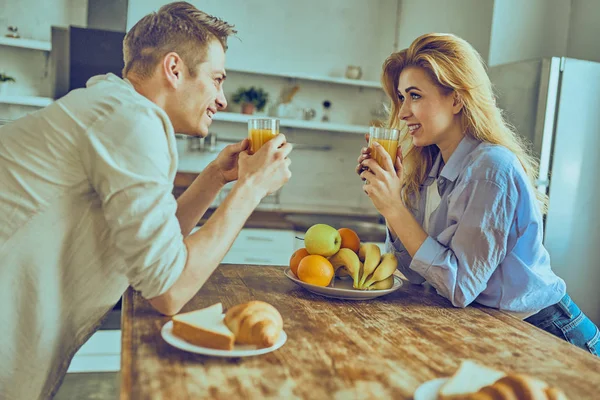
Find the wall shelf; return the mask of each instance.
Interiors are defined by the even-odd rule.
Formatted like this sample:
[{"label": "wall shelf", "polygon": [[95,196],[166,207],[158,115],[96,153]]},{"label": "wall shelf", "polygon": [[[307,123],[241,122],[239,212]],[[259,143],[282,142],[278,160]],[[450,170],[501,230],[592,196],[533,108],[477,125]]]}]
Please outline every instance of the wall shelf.
[{"label": "wall shelf", "polygon": [[[365,126],[335,123],[286,119],[280,119],[280,127],[297,128],[302,129],[351,133],[363,134],[367,133],[369,128]],[[54,100],[50,98],[30,96],[0,96],[0,104],[6,104],[43,107],[50,105]],[[246,124],[249,118],[270,118],[272,117],[257,115],[250,115],[228,112],[219,112],[213,116],[214,121],[220,121]]]},{"label": "wall shelf", "polygon": [[[314,130],[340,132],[363,134],[368,133],[369,128],[366,126],[343,124],[336,123],[311,121],[287,119],[280,119],[280,127],[284,127]],[[219,112],[213,116],[214,121],[222,121],[238,123],[247,123],[248,119],[253,118],[272,118],[268,116],[254,115],[250,115],[228,112]]]},{"label": "wall shelf", "polygon": [[44,97],[28,96],[24,96],[0,95],[0,103],[7,104],[19,105],[40,107],[44,107],[50,105],[54,100],[50,98]]},{"label": "wall shelf", "polygon": [[51,42],[41,41],[29,39],[17,38],[0,37],[0,45],[16,47],[38,50],[49,52],[51,51]]},{"label": "wall shelf", "polygon": [[305,74],[295,74],[281,73],[265,72],[242,69],[234,68],[227,68],[227,70],[233,72],[268,76],[272,76],[284,78],[305,80],[329,83],[362,87],[382,89],[381,83],[376,81],[356,80],[349,79]]}]

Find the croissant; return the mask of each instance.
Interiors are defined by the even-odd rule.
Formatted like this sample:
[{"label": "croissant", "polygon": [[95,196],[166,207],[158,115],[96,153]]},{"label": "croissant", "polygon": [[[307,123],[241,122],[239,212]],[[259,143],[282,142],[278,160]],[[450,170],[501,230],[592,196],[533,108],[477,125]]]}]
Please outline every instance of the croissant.
[{"label": "croissant", "polygon": [[235,343],[256,345],[260,348],[270,347],[275,344],[283,327],[283,320],[276,308],[269,304],[261,301],[252,301],[247,303],[237,305],[229,309],[226,313],[224,321],[227,326],[235,336]]},{"label": "croissant", "polygon": [[554,387],[550,387],[545,383],[523,375],[517,374],[511,374],[497,380],[492,384],[484,387],[477,392],[465,396],[465,400],[560,400],[568,400],[565,394],[560,390]]}]

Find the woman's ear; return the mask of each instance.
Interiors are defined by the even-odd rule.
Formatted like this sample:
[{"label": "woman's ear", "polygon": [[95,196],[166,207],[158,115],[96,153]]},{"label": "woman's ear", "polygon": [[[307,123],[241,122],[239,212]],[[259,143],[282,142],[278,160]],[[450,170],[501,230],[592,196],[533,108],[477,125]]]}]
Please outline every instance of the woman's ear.
[{"label": "woman's ear", "polygon": [[464,105],[462,98],[462,97],[458,92],[454,91],[453,96],[453,112],[456,116],[456,114],[460,113]]}]

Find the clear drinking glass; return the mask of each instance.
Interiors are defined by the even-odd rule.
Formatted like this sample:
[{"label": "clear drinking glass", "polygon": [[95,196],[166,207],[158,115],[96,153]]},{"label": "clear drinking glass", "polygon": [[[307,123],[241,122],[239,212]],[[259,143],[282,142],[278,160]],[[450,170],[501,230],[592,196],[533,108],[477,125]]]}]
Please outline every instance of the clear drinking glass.
[{"label": "clear drinking glass", "polygon": [[393,163],[395,163],[399,142],[400,130],[389,128],[371,126],[369,129],[369,147],[371,150],[371,157],[377,161],[381,165],[383,164],[384,156],[383,154],[377,152],[373,144],[376,140],[391,157]]},{"label": "clear drinking glass", "polygon": [[250,153],[253,154],[259,150],[264,144],[279,134],[279,119],[263,118],[254,118],[248,120],[248,138],[250,142]]}]

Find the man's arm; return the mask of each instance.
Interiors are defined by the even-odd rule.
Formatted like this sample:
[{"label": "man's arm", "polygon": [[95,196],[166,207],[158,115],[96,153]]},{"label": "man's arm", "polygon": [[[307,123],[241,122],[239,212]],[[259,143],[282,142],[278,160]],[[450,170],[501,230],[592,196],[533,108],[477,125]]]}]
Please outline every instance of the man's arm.
[{"label": "man's arm", "polygon": [[219,154],[216,159],[207,166],[199,175],[185,192],[177,200],[178,205],[176,214],[184,237],[188,235],[212,203],[219,192],[223,187],[227,183],[238,179],[238,164],[239,154],[247,149],[249,145],[248,139],[245,139],[237,143],[226,146]]},{"label": "man's arm", "polygon": [[176,314],[198,291],[219,265],[248,218],[264,196],[277,190],[291,178],[289,167],[291,162],[288,156],[291,151],[291,144],[286,144],[284,135],[278,135],[252,156],[244,152],[239,154],[239,178],[226,199],[202,227],[184,240],[188,254],[185,266],[179,277],[167,291],[149,300],[152,306],[160,312],[167,315]]},{"label": "man's arm", "polygon": [[105,221],[111,232],[110,237],[103,238],[111,251],[117,251],[124,261],[114,267],[121,267],[130,284],[155,306],[158,311],[167,314],[175,314],[194,295],[218,265],[252,210],[264,196],[280,188],[290,177],[288,153],[292,150],[283,135],[278,135],[251,157],[243,151],[239,156],[239,167],[229,177],[239,178],[234,191],[220,212],[199,232],[186,239],[181,234],[181,226],[176,216],[177,204],[172,194],[172,156],[169,136],[165,132],[161,113],[149,107],[132,105],[97,120],[81,139],[80,148],[82,166],[90,183],[101,202]]},{"label": "man's arm", "polygon": [[228,196],[215,212],[201,228],[193,234],[188,236],[184,241],[188,251],[188,259],[180,276],[167,292],[150,300],[151,305],[160,312],[166,315],[174,315],[183,307],[208,279],[223,259],[247,220],[262,198],[249,182],[243,182],[237,181]]},{"label": "man's arm", "polygon": [[193,182],[177,200],[177,209],[176,216],[181,227],[181,231],[184,237],[188,236],[191,231],[210,206],[224,185],[219,176],[216,165],[211,164],[197,176]]}]

